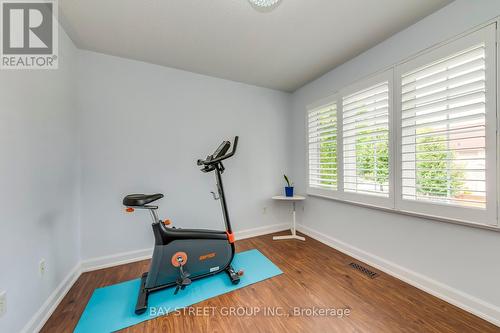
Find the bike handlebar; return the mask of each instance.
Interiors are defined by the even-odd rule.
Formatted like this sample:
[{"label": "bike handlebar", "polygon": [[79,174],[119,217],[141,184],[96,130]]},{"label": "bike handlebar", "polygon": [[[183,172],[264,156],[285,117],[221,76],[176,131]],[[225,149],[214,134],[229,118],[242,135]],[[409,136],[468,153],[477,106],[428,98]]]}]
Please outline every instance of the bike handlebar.
[{"label": "bike handlebar", "polygon": [[[197,165],[212,165],[221,162],[221,161],[233,156],[235,154],[237,147],[239,137],[237,136],[234,137],[232,150],[230,153],[215,159],[209,160],[208,159],[204,160],[199,159],[197,162]],[[209,157],[213,156],[214,155],[210,155]]]}]

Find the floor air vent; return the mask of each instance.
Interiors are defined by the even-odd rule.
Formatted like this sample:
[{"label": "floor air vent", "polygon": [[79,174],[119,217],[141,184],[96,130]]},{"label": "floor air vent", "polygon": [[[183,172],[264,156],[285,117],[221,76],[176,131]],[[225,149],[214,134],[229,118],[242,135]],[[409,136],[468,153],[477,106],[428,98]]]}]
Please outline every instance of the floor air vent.
[{"label": "floor air vent", "polygon": [[355,269],[359,271],[365,275],[373,279],[374,277],[375,279],[378,275],[377,273],[372,271],[369,269],[356,263],[351,263],[348,265]]}]

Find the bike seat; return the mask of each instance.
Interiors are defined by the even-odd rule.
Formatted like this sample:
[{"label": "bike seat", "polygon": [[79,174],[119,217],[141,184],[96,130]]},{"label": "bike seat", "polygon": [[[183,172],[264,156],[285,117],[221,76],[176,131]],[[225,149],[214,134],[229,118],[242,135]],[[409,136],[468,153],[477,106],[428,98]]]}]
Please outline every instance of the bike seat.
[{"label": "bike seat", "polygon": [[137,206],[135,207],[143,206],[155,201],[164,197],[164,195],[159,193],[155,194],[131,194],[124,197],[123,201],[123,205],[128,206]]}]

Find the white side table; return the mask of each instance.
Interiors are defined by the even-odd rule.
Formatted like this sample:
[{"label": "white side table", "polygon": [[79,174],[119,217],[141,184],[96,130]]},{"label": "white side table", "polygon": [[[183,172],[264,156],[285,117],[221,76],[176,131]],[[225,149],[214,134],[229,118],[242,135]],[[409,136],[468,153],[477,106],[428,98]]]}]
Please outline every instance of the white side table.
[{"label": "white side table", "polygon": [[293,211],[292,216],[292,218],[291,235],[279,236],[275,236],[274,235],[273,240],[297,239],[300,240],[305,241],[305,238],[296,234],[296,209],[295,204],[297,201],[301,201],[305,200],[305,197],[297,195],[295,195],[292,197],[288,197],[280,195],[281,196],[276,196],[272,197],[273,200],[286,201],[292,202]]}]

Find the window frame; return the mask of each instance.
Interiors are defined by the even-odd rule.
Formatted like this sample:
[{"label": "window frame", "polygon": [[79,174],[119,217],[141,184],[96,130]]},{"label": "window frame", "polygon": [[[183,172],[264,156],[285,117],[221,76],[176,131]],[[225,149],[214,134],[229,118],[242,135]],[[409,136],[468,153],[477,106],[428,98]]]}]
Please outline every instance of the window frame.
[{"label": "window frame", "polygon": [[[498,150],[500,146],[500,92],[495,91],[500,87],[500,47],[497,43],[500,39],[500,16],[459,35],[417,53],[385,69],[358,81],[317,102],[306,106],[305,119],[306,145],[308,149],[308,115],[311,109],[336,103],[337,107],[337,190],[327,190],[309,187],[309,152],[306,148],[306,191],[307,195],[325,198],[360,206],[411,216],[497,231],[500,231],[500,206],[499,201],[500,181],[500,154]],[[486,61],[486,68],[490,67],[494,70],[486,70],[486,91],[487,107],[486,122],[490,126],[486,128],[486,175],[488,184],[496,184],[486,190],[487,209],[467,207],[431,202],[417,202],[403,203],[402,194],[401,131],[401,75],[411,70],[407,68],[412,64],[413,69],[420,67],[417,63],[424,65],[451,55],[473,45],[473,41],[485,43]],[[377,84],[377,79],[385,75],[388,79],[389,85],[389,183],[389,198],[378,197],[359,193],[344,193],[343,139],[343,112],[342,97]],[[495,150],[494,156],[487,154]]]},{"label": "window frame", "polygon": [[496,128],[497,122],[495,93],[496,89],[496,28],[494,23],[481,29],[448,43],[435,48],[395,67],[395,89],[394,93],[395,103],[395,115],[396,119],[394,132],[397,139],[396,170],[396,199],[395,206],[400,210],[412,213],[428,215],[438,218],[452,219],[470,223],[498,226],[497,213],[497,186],[486,186],[486,209],[447,204],[435,202],[406,200],[402,198],[402,166],[401,143],[402,131],[401,127],[402,121],[401,85],[402,75],[416,69],[464,50],[480,43],[485,43],[486,83],[486,91],[485,138],[486,142],[485,171],[487,184],[497,184],[496,175],[497,156],[492,156],[492,150],[498,155],[496,141]]},{"label": "window frame", "polygon": [[393,172],[394,168],[394,141],[391,134],[393,126],[393,115],[394,105],[393,92],[394,88],[393,75],[393,68],[381,72],[350,85],[339,92],[338,106],[340,106],[340,110],[338,120],[343,123],[343,98],[369,88],[383,82],[388,81],[388,123],[389,177],[389,193],[388,197],[384,197],[362,193],[348,192],[344,192],[344,173],[343,128],[338,136],[341,140],[342,150],[341,160],[339,164],[342,168],[342,192],[341,197],[347,201],[379,206],[385,208],[394,208],[394,176]]}]

